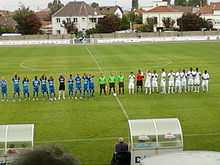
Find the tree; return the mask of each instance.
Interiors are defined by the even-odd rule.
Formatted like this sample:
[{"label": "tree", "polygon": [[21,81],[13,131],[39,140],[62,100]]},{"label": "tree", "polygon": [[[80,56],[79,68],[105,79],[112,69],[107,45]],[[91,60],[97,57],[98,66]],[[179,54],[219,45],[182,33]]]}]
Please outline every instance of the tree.
[{"label": "tree", "polygon": [[175,0],[175,6],[187,6],[187,1],[185,0]]},{"label": "tree", "polygon": [[26,152],[18,157],[13,163],[12,161],[12,165],[49,165],[47,164],[56,165],[80,165],[80,164],[79,160],[75,158],[71,155],[69,153],[65,153],[60,147],[54,146],[46,146],[48,147],[43,147],[35,149],[32,151]]},{"label": "tree", "polygon": [[63,21],[63,24],[65,28],[66,29],[68,34],[75,34],[79,31],[78,30],[74,22],[72,21],[73,22]]},{"label": "tree", "polygon": [[137,30],[140,30],[142,32],[153,32],[154,31],[154,27],[157,23],[157,19],[154,17],[148,17],[146,20],[146,24],[142,27],[139,29]]},{"label": "tree", "polygon": [[121,20],[120,26],[120,30],[125,30],[130,29],[130,24],[129,19],[127,15],[123,15],[122,19]]},{"label": "tree", "polygon": [[98,32],[101,33],[110,33],[114,32],[118,30],[120,30],[120,25],[121,19],[114,15],[108,15],[110,16],[105,16],[105,17],[99,20],[99,22],[96,27]]},{"label": "tree", "polygon": [[56,12],[63,7],[64,7],[64,4],[59,0],[53,0],[53,2],[48,3],[48,7],[50,10],[50,14],[51,16]]},{"label": "tree", "polygon": [[99,7],[99,4],[95,2],[94,1],[91,5],[91,7],[95,8]]},{"label": "tree", "polygon": [[189,0],[188,3],[189,6],[194,6],[192,7],[199,6],[203,6],[207,4],[207,0]]},{"label": "tree", "polygon": [[202,29],[203,28],[207,28],[208,26],[208,22],[204,19],[200,17],[200,15],[192,13],[187,13],[182,16],[182,17],[177,20],[177,24],[180,26],[180,30],[183,31],[198,31]]},{"label": "tree", "polygon": [[16,11],[15,12],[14,19],[17,23],[17,27],[16,27],[18,32],[24,34],[35,34],[40,32],[41,24],[40,20],[39,19],[34,12],[24,6],[23,6]]},{"label": "tree", "polygon": [[175,24],[175,20],[171,19],[173,18],[168,17],[164,17],[162,20],[163,23],[166,29],[170,29],[173,28],[174,24]]}]

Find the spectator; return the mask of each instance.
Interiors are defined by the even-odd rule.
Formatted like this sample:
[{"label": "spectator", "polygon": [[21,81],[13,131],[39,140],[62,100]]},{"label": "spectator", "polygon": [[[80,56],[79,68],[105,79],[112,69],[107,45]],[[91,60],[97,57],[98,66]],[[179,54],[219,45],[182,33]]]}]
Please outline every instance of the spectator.
[{"label": "spectator", "polygon": [[124,152],[128,152],[128,144],[124,142],[124,140],[121,136],[118,140],[118,142],[115,146],[115,152],[117,153]]},{"label": "spectator", "polygon": [[63,150],[56,146],[51,146],[53,147],[47,147],[35,149],[33,151],[27,152],[19,156],[17,160],[16,158],[16,161],[12,162],[12,165],[50,165],[48,164],[55,165],[80,165],[80,162],[71,155],[67,153],[66,154]]}]

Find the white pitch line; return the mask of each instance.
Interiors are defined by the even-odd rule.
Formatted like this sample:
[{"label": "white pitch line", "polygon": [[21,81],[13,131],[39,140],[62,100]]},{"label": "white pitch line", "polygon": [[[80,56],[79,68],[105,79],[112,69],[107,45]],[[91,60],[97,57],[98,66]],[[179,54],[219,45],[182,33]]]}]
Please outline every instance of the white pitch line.
[{"label": "white pitch line", "polygon": [[[89,138],[75,139],[71,139],[55,140],[51,140],[39,141],[35,141],[35,143],[41,144],[45,143],[45,144],[49,143],[47,144],[52,143],[64,143],[79,142],[90,142],[105,141],[109,141],[116,140],[119,138],[117,137],[101,137],[103,138],[99,137],[101,138]],[[220,136],[220,133],[208,133],[206,134],[185,134],[184,137],[197,137],[212,136]],[[128,137],[123,137],[126,139],[128,139]]]},{"label": "white pitch line", "polygon": [[45,69],[38,69],[26,66],[24,62],[22,62],[22,64],[21,62],[19,66],[23,69],[31,71],[48,71]]},{"label": "white pitch line", "polygon": [[[120,108],[124,115],[127,120],[129,119],[128,113],[127,112],[123,105],[118,96],[115,96],[115,98],[120,107]],[[95,56],[90,50],[87,46],[88,45],[85,46],[87,51],[90,55],[96,64],[100,72],[103,72],[103,70],[96,58]]]}]

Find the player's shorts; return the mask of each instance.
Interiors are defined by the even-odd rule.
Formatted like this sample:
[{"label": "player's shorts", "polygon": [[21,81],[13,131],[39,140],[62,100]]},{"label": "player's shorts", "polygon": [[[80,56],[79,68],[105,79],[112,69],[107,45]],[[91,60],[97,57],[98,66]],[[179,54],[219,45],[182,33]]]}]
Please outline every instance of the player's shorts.
[{"label": "player's shorts", "polygon": [[160,83],[161,87],[166,87],[166,81],[161,81],[161,85]]},{"label": "player's shorts", "polygon": [[42,87],[41,89],[42,93],[47,93],[48,91],[47,87],[46,86],[42,86]]},{"label": "player's shorts", "polygon": [[174,81],[169,81],[168,85],[169,83],[169,87],[174,87],[175,84]]},{"label": "player's shorts", "polygon": [[143,80],[137,80],[137,85],[138,87],[142,87],[143,85]]},{"label": "player's shorts", "polygon": [[159,87],[158,86],[158,82],[157,81],[153,81],[152,83],[152,87],[155,88]]},{"label": "player's shorts", "polygon": [[29,94],[29,89],[28,88],[24,88],[23,91],[24,94]]},{"label": "player's shorts", "polygon": [[53,87],[49,87],[49,92],[51,93],[55,93],[55,88]]},{"label": "player's shorts", "polygon": [[6,95],[7,93],[7,88],[4,88],[4,86],[1,90],[2,94]]},{"label": "player's shorts", "polygon": [[145,88],[151,88],[151,81],[145,81]]},{"label": "player's shorts", "polygon": [[17,86],[15,86],[14,89],[14,93],[19,93],[20,92],[20,88]]},{"label": "player's shorts", "polygon": [[134,89],[135,88],[135,84],[133,83],[129,83],[128,88],[129,89]]},{"label": "player's shorts", "polygon": [[65,85],[64,84],[60,84],[59,89],[59,91],[65,91]]},{"label": "player's shorts", "polygon": [[208,87],[209,81],[207,80],[203,80],[202,83],[203,88],[204,87]]},{"label": "player's shorts", "polygon": [[94,83],[90,83],[89,85],[89,89],[92,90],[95,88],[94,85]]},{"label": "player's shorts", "polygon": [[89,88],[89,84],[84,84],[84,88],[82,89],[87,90],[91,89]]},{"label": "player's shorts", "polygon": [[33,92],[36,93],[40,92],[39,91],[39,88],[37,87],[38,88],[33,88]]},{"label": "player's shorts", "polygon": [[124,88],[124,82],[119,82],[119,88]]},{"label": "player's shorts", "polygon": [[76,90],[81,90],[81,84],[76,84]]},{"label": "player's shorts", "polygon": [[191,86],[193,86],[194,82],[193,79],[189,79],[188,81],[188,85]]},{"label": "player's shorts", "polygon": [[179,80],[175,82],[175,86],[178,87],[182,86],[181,85],[181,80],[180,82]]},{"label": "player's shorts", "polygon": [[195,85],[200,85],[200,79],[195,79],[194,84]]},{"label": "player's shorts", "polygon": [[188,86],[187,85],[187,84],[186,80],[182,80],[181,82],[181,86],[184,87]]},{"label": "player's shorts", "polygon": [[109,87],[111,88],[115,88],[115,83],[109,83]]},{"label": "player's shorts", "polygon": [[68,88],[69,91],[73,91],[74,90],[74,86],[73,85],[69,85]]},{"label": "player's shorts", "polygon": [[100,88],[101,90],[104,89],[105,91],[105,84],[100,84]]}]

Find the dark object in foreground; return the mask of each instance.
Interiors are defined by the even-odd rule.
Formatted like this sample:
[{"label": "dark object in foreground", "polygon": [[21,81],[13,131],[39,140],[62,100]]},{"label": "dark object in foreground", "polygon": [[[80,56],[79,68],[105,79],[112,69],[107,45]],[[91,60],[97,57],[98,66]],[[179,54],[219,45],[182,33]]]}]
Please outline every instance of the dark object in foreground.
[{"label": "dark object in foreground", "polygon": [[67,153],[64,152],[60,147],[54,146],[46,146],[48,147],[43,147],[35,149],[32,151],[20,155],[16,161],[11,164],[14,165],[49,165],[47,164],[56,165],[80,165],[80,163],[78,159],[74,158],[71,154]]},{"label": "dark object in foreground", "polygon": [[131,161],[131,153],[129,152],[120,152],[118,153],[114,153],[113,158],[111,162],[111,165],[130,165]]}]

